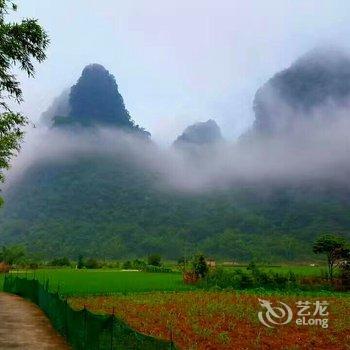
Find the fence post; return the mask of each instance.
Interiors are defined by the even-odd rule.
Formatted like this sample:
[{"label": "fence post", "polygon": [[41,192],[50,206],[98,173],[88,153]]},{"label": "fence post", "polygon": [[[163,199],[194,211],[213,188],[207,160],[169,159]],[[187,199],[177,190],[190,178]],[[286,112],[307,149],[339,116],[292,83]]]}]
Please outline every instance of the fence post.
[{"label": "fence post", "polygon": [[68,317],[67,313],[68,303],[67,298],[65,298],[65,303],[64,320],[64,330],[66,339],[68,339]]},{"label": "fence post", "polygon": [[115,315],[115,308],[114,306],[112,310],[111,321],[111,345],[110,349],[113,350],[113,346],[114,346],[113,342],[114,338],[114,331]]},{"label": "fence post", "polygon": [[83,312],[84,318],[84,332],[83,349],[86,349],[87,339],[87,311],[85,303],[84,306]]},{"label": "fence post", "polygon": [[173,330],[171,325],[170,327],[170,349],[172,350],[173,348]]}]

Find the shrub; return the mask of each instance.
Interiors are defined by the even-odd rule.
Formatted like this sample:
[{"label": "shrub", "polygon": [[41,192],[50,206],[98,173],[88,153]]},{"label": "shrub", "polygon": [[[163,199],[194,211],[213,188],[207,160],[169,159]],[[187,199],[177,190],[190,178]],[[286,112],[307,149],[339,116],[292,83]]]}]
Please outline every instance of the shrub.
[{"label": "shrub", "polygon": [[84,266],[84,261],[82,255],[79,255],[78,259],[77,266],[78,269],[82,269]]},{"label": "shrub", "polygon": [[131,269],[133,268],[132,265],[131,261],[127,260],[129,261],[125,261],[122,266],[123,269]]},{"label": "shrub", "polygon": [[157,266],[161,266],[161,256],[158,254],[152,254],[148,256],[148,265]]},{"label": "shrub", "polygon": [[169,268],[167,268],[162,266],[146,265],[143,269],[143,271],[148,272],[154,272],[165,273],[169,273],[173,271]]},{"label": "shrub", "polygon": [[341,283],[341,289],[345,291],[349,291],[350,289],[350,262],[348,261],[346,261],[342,263],[341,268],[341,273],[340,277]]},{"label": "shrub", "polygon": [[0,273],[8,273],[10,270],[10,265],[7,264],[3,262],[0,262]]},{"label": "shrub", "polygon": [[198,277],[201,278],[205,277],[207,274],[209,269],[204,256],[203,254],[198,254],[194,257],[193,264],[193,270]]},{"label": "shrub", "polygon": [[141,270],[145,268],[147,264],[146,263],[145,261],[137,259],[134,259],[132,263],[132,267],[135,269]]},{"label": "shrub", "polygon": [[49,265],[54,266],[59,266],[61,267],[66,266],[70,266],[71,264],[68,258],[67,257],[63,257],[61,258],[57,258],[51,261]]},{"label": "shrub", "polygon": [[252,272],[246,272],[240,269],[235,269],[232,271],[228,271],[221,268],[218,268],[209,272],[202,284],[205,287],[218,287],[224,289],[226,288],[241,289],[262,287],[269,289],[284,289],[296,286],[296,279],[294,274],[283,275],[271,272],[272,271],[266,272],[260,271],[256,266],[252,266],[248,269]]},{"label": "shrub", "polygon": [[100,264],[99,263],[96,259],[92,258],[90,258],[86,260],[85,264],[84,264],[87,269],[95,269],[100,268]]},{"label": "shrub", "polygon": [[195,284],[197,283],[199,278],[198,278],[197,274],[193,271],[185,271],[183,274],[183,282],[186,284]]},{"label": "shrub", "polygon": [[28,265],[30,269],[34,270],[39,268],[39,264],[36,262],[30,262],[29,265]]},{"label": "shrub", "polygon": [[120,263],[117,261],[107,261],[105,262],[104,262],[103,266],[107,268],[114,269],[116,269],[120,267]]}]

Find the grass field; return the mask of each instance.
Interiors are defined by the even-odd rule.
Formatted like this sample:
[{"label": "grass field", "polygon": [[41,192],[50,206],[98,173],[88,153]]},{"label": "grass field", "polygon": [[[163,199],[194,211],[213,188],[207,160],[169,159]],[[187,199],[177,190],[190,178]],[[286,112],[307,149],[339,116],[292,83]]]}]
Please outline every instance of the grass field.
[{"label": "grass field", "polygon": [[350,319],[347,314],[350,307],[350,298],[342,297],[329,297],[323,298],[280,295],[270,296],[265,298],[275,303],[281,301],[290,305],[295,316],[297,312],[296,302],[300,300],[306,300],[312,303],[318,300],[327,300],[329,304],[329,328],[325,329],[320,326],[299,326],[294,322],[273,328],[267,328],[258,321],[258,313],[260,307],[257,295],[247,293],[225,292],[210,292],[198,291],[166,293],[159,292],[119,296],[73,298],[69,301],[74,308],[80,309],[84,306],[96,313],[111,313],[113,309],[117,316],[123,319],[135,329],[147,334],[169,340],[171,329],[173,339],[180,349],[298,349],[305,349],[334,350],[347,349],[345,344],[350,344]]},{"label": "grass field", "polygon": [[[117,293],[132,293],[154,291],[181,291],[194,289],[194,287],[183,284],[181,273],[158,273],[134,272],[115,270],[85,270],[63,269],[44,269],[35,271],[35,277],[42,281],[49,279],[50,290],[55,291],[59,290],[62,295],[103,295]],[[33,273],[28,271],[27,275],[29,278],[33,277]]]},{"label": "grass field", "polygon": [[[36,278],[42,281],[49,279],[50,290],[56,291],[59,289],[60,293],[67,295],[103,295],[117,293],[128,293],[158,291],[181,291],[194,289],[195,287],[184,285],[182,281],[182,275],[179,273],[156,273],[136,272],[106,269],[88,270],[78,270],[67,268],[61,269],[40,269],[35,271]],[[288,274],[291,270],[297,277],[312,276],[319,276],[323,274],[326,268],[321,267],[298,266],[283,266],[279,267],[263,267],[262,270],[271,270],[283,274]],[[34,271],[29,271],[25,273],[30,279],[34,276]],[[224,269],[241,269],[246,271],[246,267],[227,267]],[[0,291],[2,288],[2,284],[3,278],[0,273]],[[24,275],[23,270],[19,274]]]},{"label": "grass field", "polygon": [[[326,272],[326,267],[320,266],[314,266],[316,267],[308,266],[282,266],[278,267],[261,267],[260,269],[263,271],[271,271],[282,274],[288,274],[291,270],[295,275],[299,277],[315,276],[320,276],[325,274]],[[235,269],[237,267],[230,267],[232,268],[231,269]],[[246,269],[244,267],[240,269]],[[230,268],[226,268],[226,269],[230,269]]]},{"label": "grass field", "polygon": [[[348,314],[350,306],[350,293],[323,291],[297,292],[292,290],[280,291],[265,290],[261,288],[231,292],[207,290],[203,290],[183,284],[181,273],[151,273],[101,269],[97,270],[76,270],[68,269],[43,269],[35,271],[35,277],[42,281],[49,279],[52,292],[59,289],[60,293],[69,296],[69,301],[74,308],[79,309],[86,307],[96,313],[111,313],[113,309],[115,314],[123,319],[133,328],[146,334],[169,340],[171,335],[180,349],[202,350],[207,349],[302,349],[339,350],[348,349],[345,344],[350,343],[349,335],[350,321]],[[296,314],[296,300],[306,300],[312,302],[326,299],[329,303],[329,329],[313,326],[297,326],[295,322],[270,329],[260,324],[257,315],[260,307],[258,298],[267,299],[275,303],[281,301],[290,305]],[[321,276],[320,268],[295,266],[266,268],[282,274],[292,271],[298,276]],[[20,276],[34,277],[34,273],[19,271]],[[0,287],[2,278],[0,274]]]}]

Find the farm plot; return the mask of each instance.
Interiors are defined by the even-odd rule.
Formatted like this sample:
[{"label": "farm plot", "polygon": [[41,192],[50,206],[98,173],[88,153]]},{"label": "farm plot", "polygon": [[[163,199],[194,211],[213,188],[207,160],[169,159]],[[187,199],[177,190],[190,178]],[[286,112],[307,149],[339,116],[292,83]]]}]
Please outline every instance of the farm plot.
[{"label": "farm plot", "polygon": [[[63,269],[43,269],[35,272],[35,277],[42,282],[49,280],[49,287],[51,291],[55,291],[59,290],[60,294],[65,295],[105,295],[119,293],[131,293],[155,291],[184,291],[194,289],[194,287],[183,284],[181,273],[159,273],[137,272],[114,270],[85,270]],[[34,278],[34,273],[26,273],[27,278]]]},{"label": "farm plot", "polygon": [[[350,344],[350,319],[348,315],[350,304],[350,298],[344,297],[322,297],[321,300],[327,300],[329,304],[329,328],[318,326],[299,326],[294,322],[273,328],[267,328],[259,322],[257,315],[260,308],[257,294],[195,291],[191,292],[164,293],[160,292],[128,295],[97,297],[71,298],[70,302],[73,307],[79,309],[85,306],[92,311],[98,313],[111,313],[113,309],[115,314],[123,319],[135,329],[147,334],[167,339],[172,336],[175,343],[182,349],[306,349],[337,350],[347,349],[346,344]],[[282,301],[293,308],[293,312],[297,312],[295,303],[300,300],[315,302],[321,298],[308,296],[271,295],[262,297],[274,302]]]}]

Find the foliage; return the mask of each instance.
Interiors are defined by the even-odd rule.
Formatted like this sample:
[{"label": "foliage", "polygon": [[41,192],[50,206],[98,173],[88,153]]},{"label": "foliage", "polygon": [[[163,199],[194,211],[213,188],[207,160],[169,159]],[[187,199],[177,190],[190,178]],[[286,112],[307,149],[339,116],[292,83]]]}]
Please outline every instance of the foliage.
[{"label": "foliage", "polygon": [[240,269],[234,269],[230,271],[218,268],[209,272],[205,280],[201,282],[200,286],[207,288],[217,287],[223,289],[229,288],[234,289],[260,288],[273,289],[280,289],[280,290],[297,287],[297,280],[295,275],[291,272],[287,274],[281,274],[271,271],[263,271],[256,267],[255,267],[246,272]]},{"label": "foliage", "polygon": [[0,262],[0,274],[4,273],[8,273],[10,270],[10,265],[7,264],[3,262]]},{"label": "foliage", "polygon": [[152,254],[148,256],[148,265],[157,266],[157,267],[161,266],[161,256],[158,254]]},{"label": "foliage", "polygon": [[199,277],[194,271],[190,270],[188,271],[184,270],[183,273],[183,281],[186,285],[187,284],[193,285],[197,283],[199,279]]},{"label": "foliage", "polygon": [[35,72],[33,63],[33,59],[41,63],[46,57],[45,50],[49,42],[47,35],[40,25],[33,19],[24,19],[19,23],[5,22],[5,16],[11,9],[15,11],[18,7],[13,3],[6,0],[0,0],[0,106],[4,112],[0,114],[0,181],[4,180],[3,170],[9,168],[10,159],[19,151],[23,133],[22,128],[27,122],[26,118],[20,114],[12,112],[8,105],[7,100],[12,99],[19,103],[22,101],[22,91],[18,80],[11,70],[15,65],[26,72],[29,77],[33,77]]},{"label": "foliage", "polygon": [[11,265],[18,264],[22,262],[26,256],[26,250],[24,246],[18,245],[13,245],[15,246],[11,246],[7,247],[3,246],[0,252],[0,262],[4,262],[6,264]]},{"label": "foliage", "polygon": [[137,259],[136,259],[134,260],[133,260],[132,264],[133,268],[138,269],[142,269],[147,265],[145,261]]},{"label": "foliage", "polygon": [[343,290],[348,291],[350,290],[350,258],[349,260],[345,261],[340,265],[341,270],[340,279],[341,277],[342,288]]},{"label": "foliage", "polygon": [[61,258],[57,258],[52,260],[50,263],[51,266],[69,266],[71,265],[70,261],[67,257],[63,257]]},{"label": "foliage", "polygon": [[96,269],[101,267],[98,261],[96,261],[98,260],[93,258],[89,258],[85,261],[84,266],[88,269]]},{"label": "foliage", "polygon": [[82,255],[79,255],[77,265],[77,269],[82,269],[84,266],[84,260]]},{"label": "foliage", "polygon": [[188,262],[189,262],[187,258],[185,257],[181,257],[177,259],[177,267],[180,271],[185,272],[187,270]]},{"label": "foliage", "polygon": [[333,271],[335,266],[340,263],[348,251],[345,247],[345,243],[346,243],[344,238],[339,236],[326,234],[328,235],[323,235],[318,238],[315,242],[313,246],[313,252],[317,254],[325,254],[327,258],[328,269],[329,277],[332,281],[333,277]]},{"label": "foliage", "polygon": [[147,265],[143,267],[142,270],[146,272],[163,273],[169,273],[173,271],[171,270],[173,269],[162,266],[151,265]]},{"label": "foliage", "polygon": [[206,276],[209,270],[208,266],[205,259],[204,255],[200,253],[199,253],[195,255],[192,263],[193,269],[196,275],[200,278],[202,278]]},{"label": "foliage", "polygon": [[350,218],[350,191],[345,188],[338,190],[318,185],[316,190],[312,186],[286,189],[253,187],[192,194],[181,194],[159,189],[157,175],[134,166],[122,159],[113,159],[99,155],[89,155],[88,159],[67,156],[66,162],[53,163],[46,161],[34,164],[17,184],[5,192],[6,206],[0,211],[0,244],[25,244],[31,252],[37,252],[49,258],[65,256],[75,260],[79,254],[100,259],[130,260],[143,257],[153,252],[159,253],[163,258],[175,260],[180,256],[188,257],[199,251],[218,260],[244,263],[252,260],[262,263],[306,261],[314,262],[322,259],[312,254],[312,243],[320,233],[338,232],[349,236]]},{"label": "foliage", "polygon": [[129,260],[125,261],[122,265],[122,268],[126,270],[131,269],[133,269],[132,262]]}]

